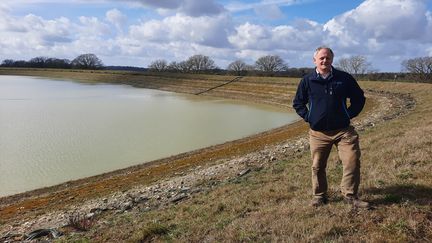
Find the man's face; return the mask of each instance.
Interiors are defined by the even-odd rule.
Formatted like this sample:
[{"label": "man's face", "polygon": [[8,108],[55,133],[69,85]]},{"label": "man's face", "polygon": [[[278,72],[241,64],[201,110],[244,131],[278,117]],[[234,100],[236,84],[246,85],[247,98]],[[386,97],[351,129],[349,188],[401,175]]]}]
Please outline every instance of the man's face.
[{"label": "man's face", "polygon": [[330,51],[326,49],[321,49],[316,55],[313,60],[314,60],[314,64],[315,64],[319,72],[329,72],[331,69],[331,65],[333,61],[333,57]]}]

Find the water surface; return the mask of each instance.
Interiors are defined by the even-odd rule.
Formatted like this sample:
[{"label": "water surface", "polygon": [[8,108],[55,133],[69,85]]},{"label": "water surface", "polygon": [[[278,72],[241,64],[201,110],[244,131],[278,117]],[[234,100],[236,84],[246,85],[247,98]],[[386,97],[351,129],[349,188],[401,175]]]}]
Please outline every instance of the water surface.
[{"label": "water surface", "polygon": [[244,137],[293,122],[296,116],[281,109],[262,105],[255,105],[229,100],[217,99],[146,89],[139,89],[124,85],[94,84],[86,84],[70,81],[52,80],[44,78],[13,76],[0,76],[0,196],[10,195],[30,190],[90,176],[209,146]]}]

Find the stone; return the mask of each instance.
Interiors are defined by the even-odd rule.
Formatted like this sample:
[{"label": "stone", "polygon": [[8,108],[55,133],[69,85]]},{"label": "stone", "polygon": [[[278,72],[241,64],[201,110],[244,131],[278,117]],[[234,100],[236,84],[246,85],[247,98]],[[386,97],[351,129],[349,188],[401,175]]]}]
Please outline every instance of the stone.
[{"label": "stone", "polygon": [[181,194],[182,193],[185,193],[191,190],[191,188],[189,187],[184,187],[180,189]]},{"label": "stone", "polygon": [[185,199],[189,196],[188,195],[184,193],[182,193],[180,194],[175,197],[171,199],[171,202],[175,203]]},{"label": "stone", "polygon": [[241,177],[249,173],[250,171],[251,173],[251,169],[248,168],[248,169],[243,170],[238,173],[238,176]]}]

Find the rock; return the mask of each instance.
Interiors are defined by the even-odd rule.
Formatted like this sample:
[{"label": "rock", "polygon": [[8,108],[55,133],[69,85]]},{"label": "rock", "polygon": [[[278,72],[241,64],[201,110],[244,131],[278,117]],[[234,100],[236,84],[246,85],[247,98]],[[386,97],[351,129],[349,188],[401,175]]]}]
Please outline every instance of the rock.
[{"label": "rock", "polygon": [[189,187],[184,187],[180,189],[181,194],[182,193],[185,193],[191,190],[191,188]]},{"label": "rock", "polygon": [[238,174],[239,177],[241,177],[247,174],[252,170],[248,168],[249,169],[246,169],[242,171],[241,170]]},{"label": "rock", "polygon": [[151,211],[151,208],[147,206],[148,207],[146,207],[140,210],[143,212],[146,212]]},{"label": "rock", "polygon": [[90,209],[90,213],[95,213],[99,211],[104,211],[99,207],[94,208]]},{"label": "rock", "polygon": [[171,200],[172,203],[175,203],[185,199],[188,198],[188,195],[184,193],[182,193],[173,198]]},{"label": "rock", "polygon": [[150,200],[149,199],[147,196],[141,195],[142,196],[137,196],[139,197],[134,198],[134,202],[136,203],[140,203],[146,201]]},{"label": "rock", "polygon": [[130,202],[126,202],[122,204],[121,203],[120,209],[124,211],[124,210],[128,210],[132,208],[133,204],[133,203],[129,201]]},{"label": "rock", "polygon": [[202,191],[204,189],[200,188],[195,188],[190,191],[191,194],[196,193],[198,193]]}]

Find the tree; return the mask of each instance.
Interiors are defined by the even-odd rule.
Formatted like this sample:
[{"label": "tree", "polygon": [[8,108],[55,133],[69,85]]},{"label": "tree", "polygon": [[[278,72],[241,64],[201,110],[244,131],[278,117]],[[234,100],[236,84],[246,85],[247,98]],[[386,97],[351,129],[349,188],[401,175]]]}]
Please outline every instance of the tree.
[{"label": "tree", "polygon": [[44,68],[45,66],[46,60],[49,58],[41,56],[39,57],[35,57],[31,59],[30,59],[28,63],[30,67],[40,68]]},{"label": "tree", "polygon": [[10,59],[3,60],[2,64],[0,66],[7,67],[22,67],[43,68],[70,68],[71,66],[71,62],[67,59],[50,58],[46,57],[37,57],[33,58],[28,61],[21,60],[17,61]]},{"label": "tree", "polygon": [[71,63],[72,67],[82,69],[99,69],[103,68],[103,64],[101,60],[94,54],[82,54],[75,58]]},{"label": "tree", "polygon": [[273,73],[287,70],[288,66],[280,56],[276,55],[266,55],[268,56],[263,56],[258,59],[255,64],[257,70],[267,73]]},{"label": "tree", "polygon": [[350,57],[346,58],[340,58],[337,64],[337,67],[355,76],[368,73],[371,69],[371,64],[367,61],[366,57],[359,55]]},{"label": "tree", "polygon": [[14,61],[14,67],[28,67],[28,62],[24,60],[16,60],[18,61]]},{"label": "tree", "polygon": [[196,55],[189,57],[186,61],[188,67],[190,67],[190,71],[192,72],[199,73],[206,71],[212,70],[217,68],[214,62],[210,57],[202,55]]},{"label": "tree", "polygon": [[246,73],[247,69],[248,68],[246,63],[244,61],[240,60],[237,60],[232,62],[228,65],[227,69],[232,72],[236,74],[237,75],[244,75]]},{"label": "tree", "polygon": [[15,61],[12,59],[5,59],[4,61],[3,59],[1,66],[6,67],[13,67],[15,65]]},{"label": "tree", "polygon": [[186,61],[177,62],[173,61],[168,66],[168,70],[175,72],[178,72],[187,73],[191,71],[191,68],[190,64]]},{"label": "tree", "polygon": [[169,71],[175,72],[179,72],[181,71],[179,65],[179,63],[175,61],[171,61],[173,62],[169,63],[168,68]]},{"label": "tree", "polygon": [[66,59],[50,58],[49,58],[45,60],[45,67],[50,68],[70,68],[71,66],[71,64],[70,60]]},{"label": "tree", "polygon": [[414,75],[415,76],[413,77],[422,82],[432,82],[432,57],[419,57],[417,58],[409,59],[402,62],[402,65],[404,69]]},{"label": "tree", "polygon": [[154,61],[147,67],[152,71],[159,72],[163,72],[167,70],[168,69],[168,65],[166,61],[161,59],[159,59]]}]

